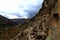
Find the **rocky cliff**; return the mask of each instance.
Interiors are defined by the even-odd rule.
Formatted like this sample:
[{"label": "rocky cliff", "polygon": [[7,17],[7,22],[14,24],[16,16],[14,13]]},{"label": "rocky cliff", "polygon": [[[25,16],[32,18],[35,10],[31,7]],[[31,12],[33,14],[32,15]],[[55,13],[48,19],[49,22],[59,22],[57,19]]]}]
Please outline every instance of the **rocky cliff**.
[{"label": "rocky cliff", "polygon": [[[59,14],[56,8],[58,7],[56,5],[57,5],[57,1],[54,0],[52,1],[52,0],[45,0],[43,4],[43,7],[36,16],[31,19],[26,20],[27,22],[23,24],[19,24],[20,25],[12,26],[12,27],[7,26],[7,27],[4,28],[0,28],[0,40],[57,40],[55,39],[56,33],[55,32],[57,32],[56,29],[53,28],[57,25],[58,25],[59,20],[56,20],[58,18],[59,19]],[[51,3],[53,4],[51,5]],[[57,16],[57,18],[56,17]],[[53,35],[51,36],[51,35]],[[59,1],[58,1],[59,2]],[[7,24],[6,24],[7,25]],[[55,26],[54,25],[55,25]],[[52,37],[53,36],[53,37]]]}]

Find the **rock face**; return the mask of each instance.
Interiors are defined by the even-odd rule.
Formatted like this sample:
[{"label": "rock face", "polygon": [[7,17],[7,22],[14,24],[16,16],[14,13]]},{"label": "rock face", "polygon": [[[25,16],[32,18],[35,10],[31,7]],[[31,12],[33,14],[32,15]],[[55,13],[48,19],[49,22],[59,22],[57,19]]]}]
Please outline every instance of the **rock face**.
[{"label": "rock face", "polygon": [[[50,26],[51,26],[51,19],[53,18],[51,17],[53,15],[53,13],[51,14],[53,8],[51,7],[51,9],[49,9],[50,7],[48,6],[48,4],[46,4],[47,3],[46,0],[44,1],[43,8],[41,9],[41,11],[39,11],[39,13],[34,17],[32,19],[28,19],[26,23],[23,24],[19,24],[20,25],[12,26],[12,27],[5,27],[5,28],[0,28],[0,40],[48,40],[48,36],[49,36],[48,34],[50,33],[50,30],[49,30],[51,27]],[[55,4],[54,4],[55,5]],[[48,32],[49,32],[49,33]],[[46,39],[47,38],[47,39]]]}]

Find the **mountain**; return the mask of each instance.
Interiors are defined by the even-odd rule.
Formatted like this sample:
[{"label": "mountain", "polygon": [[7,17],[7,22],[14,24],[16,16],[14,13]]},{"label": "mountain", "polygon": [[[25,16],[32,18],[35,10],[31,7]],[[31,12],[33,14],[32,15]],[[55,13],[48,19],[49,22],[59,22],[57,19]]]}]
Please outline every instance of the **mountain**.
[{"label": "mountain", "polygon": [[15,25],[17,24],[15,23],[11,20],[7,18],[0,15],[0,27],[2,26],[6,26],[10,25],[8,26]]}]

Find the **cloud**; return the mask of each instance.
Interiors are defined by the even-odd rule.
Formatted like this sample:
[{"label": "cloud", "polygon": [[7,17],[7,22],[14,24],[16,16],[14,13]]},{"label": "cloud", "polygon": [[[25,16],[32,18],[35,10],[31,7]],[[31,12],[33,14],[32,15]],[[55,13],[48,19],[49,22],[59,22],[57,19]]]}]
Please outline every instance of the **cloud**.
[{"label": "cloud", "polygon": [[42,6],[43,0],[0,0],[0,15],[1,15],[9,19],[22,18],[28,18],[26,19],[31,18],[36,15],[36,14],[39,10],[40,8],[41,10]]}]

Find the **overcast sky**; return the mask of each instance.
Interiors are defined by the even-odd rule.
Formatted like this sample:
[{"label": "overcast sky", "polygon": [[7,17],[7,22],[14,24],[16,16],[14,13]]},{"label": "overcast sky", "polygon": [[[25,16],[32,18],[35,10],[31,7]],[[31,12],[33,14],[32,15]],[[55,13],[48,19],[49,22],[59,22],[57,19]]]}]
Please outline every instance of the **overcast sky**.
[{"label": "overcast sky", "polygon": [[23,18],[31,18],[36,15],[36,14],[39,10],[40,8],[41,10],[42,6],[43,0],[0,0],[0,15],[4,16],[5,17],[10,19]]}]

